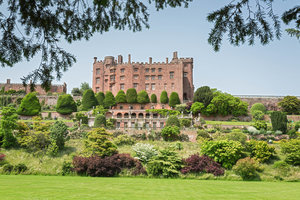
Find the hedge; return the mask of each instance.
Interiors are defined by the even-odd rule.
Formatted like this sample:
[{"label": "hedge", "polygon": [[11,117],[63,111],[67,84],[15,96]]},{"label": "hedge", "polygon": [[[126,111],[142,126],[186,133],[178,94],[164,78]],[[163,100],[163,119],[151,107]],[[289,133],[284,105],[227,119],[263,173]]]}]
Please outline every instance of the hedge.
[{"label": "hedge", "polygon": [[71,95],[69,94],[63,94],[65,95],[60,95],[57,102],[56,111],[61,114],[65,115],[70,114],[77,111],[77,107],[75,102]]},{"label": "hedge", "polygon": [[41,106],[38,98],[37,97],[35,92],[31,93],[29,93],[22,99],[21,104],[17,110],[17,114],[21,115],[30,116],[34,116],[39,114],[41,110]]}]

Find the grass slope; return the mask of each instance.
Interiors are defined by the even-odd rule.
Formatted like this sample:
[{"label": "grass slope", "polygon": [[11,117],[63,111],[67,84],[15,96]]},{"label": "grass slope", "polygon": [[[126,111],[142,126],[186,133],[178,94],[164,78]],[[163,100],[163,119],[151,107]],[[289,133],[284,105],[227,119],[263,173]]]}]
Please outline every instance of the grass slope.
[{"label": "grass slope", "polygon": [[162,199],[169,199],[173,200],[180,199],[220,199],[224,200],[229,199],[287,199],[291,200],[295,199],[299,199],[300,193],[300,183],[288,182],[250,182],[228,181],[216,181],[206,180],[202,181],[196,180],[172,179],[157,179],[135,178],[102,178],[80,177],[43,176],[20,175],[0,175],[0,192],[1,200],[11,199],[15,200],[20,199],[107,199],[111,200],[115,199],[144,200],[153,199],[157,200]]}]

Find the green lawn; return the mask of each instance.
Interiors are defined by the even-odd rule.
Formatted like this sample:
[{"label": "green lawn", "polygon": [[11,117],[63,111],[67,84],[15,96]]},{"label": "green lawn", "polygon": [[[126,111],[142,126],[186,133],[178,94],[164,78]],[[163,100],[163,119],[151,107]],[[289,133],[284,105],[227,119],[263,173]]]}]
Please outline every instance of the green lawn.
[{"label": "green lawn", "polygon": [[172,200],[179,199],[223,199],[221,200],[232,199],[286,199],[290,200],[295,199],[299,199],[300,195],[300,183],[292,182],[251,182],[229,181],[197,180],[171,179],[158,179],[136,178],[101,178],[79,177],[46,176],[18,175],[0,175],[0,194],[1,200],[11,199],[15,200],[22,199],[98,199],[121,200],[125,199],[134,200],[161,199],[165,200],[168,199]]}]

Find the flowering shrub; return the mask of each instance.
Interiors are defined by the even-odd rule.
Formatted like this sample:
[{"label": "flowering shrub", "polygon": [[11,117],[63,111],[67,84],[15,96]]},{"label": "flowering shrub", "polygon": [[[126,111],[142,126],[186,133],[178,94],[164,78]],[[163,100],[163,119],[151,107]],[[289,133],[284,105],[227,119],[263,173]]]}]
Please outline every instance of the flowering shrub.
[{"label": "flowering shrub", "polygon": [[242,159],[241,159],[237,161],[236,165],[233,167],[233,171],[238,175],[239,175],[245,180],[249,180],[255,178],[257,175],[257,171],[260,170],[259,164],[254,160],[249,157],[247,157]]},{"label": "flowering shrub", "polygon": [[275,149],[274,147],[267,144],[267,142],[263,141],[261,141],[251,140],[247,145],[250,152],[250,157],[253,158],[259,162],[264,162],[269,160],[275,153]]},{"label": "flowering shrub", "polygon": [[153,157],[158,155],[158,150],[155,149],[153,145],[141,143],[136,143],[132,148],[135,153],[136,158],[141,161],[141,162],[146,163]]},{"label": "flowering shrub", "polygon": [[215,175],[215,176],[219,176],[224,174],[224,170],[219,163],[216,162],[211,158],[207,156],[203,155],[204,156],[200,156],[197,154],[193,154],[195,155],[192,155],[188,158],[187,159],[183,159],[183,162],[185,166],[181,169],[181,173],[185,174],[188,173],[200,173],[202,172],[207,173],[211,173]]}]

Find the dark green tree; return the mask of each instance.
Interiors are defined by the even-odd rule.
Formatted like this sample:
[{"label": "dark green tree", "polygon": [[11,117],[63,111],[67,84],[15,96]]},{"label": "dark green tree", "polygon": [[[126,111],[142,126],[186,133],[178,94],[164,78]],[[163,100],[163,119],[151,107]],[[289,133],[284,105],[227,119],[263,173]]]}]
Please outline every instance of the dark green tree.
[{"label": "dark green tree", "polygon": [[104,104],[105,94],[103,92],[99,92],[96,94],[96,98],[98,102],[98,104],[104,106]]},{"label": "dark green tree", "polygon": [[157,103],[157,98],[156,94],[152,94],[151,97],[151,103]]},{"label": "dark green tree", "polygon": [[177,92],[173,92],[170,94],[169,105],[174,108],[177,104],[180,104],[180,100]]},{"label": "dark green tree", "polygon": [[270,116],[273,130],[275,131],[279,130],[283,132],[281,133],[286,133],[287,129],[287,122],[288,122],[286,114],[282,112],[278,111],[273,111]]},{"label": "dark green tree", "polygon": [[83,82],[82,84],[81,82],[80,90],[81,94],[84,94],[85,91],[91,89],[91,88],[87,82]]},{"label": "dark green tree", "polygon": [[67,94],[63,94],[65,95],[60,95],[58,99],[56,107],[56,111],[61,114],[66,115],[71,114],[73,112],[77,112],[77,106],[74,100],[71,95]]},{"label": "dark green tree", "polygon": [[148,94],[145,90],[141,90],[138,94],[137,97],[137,102],[141,104],[151,103],[150,102],[150,100]]},{"label": "dark green tree", "polygon": [[113,92],[107,91],[105,95],[104,103],[104,107],[107,108],[109,108],[115,105],[116,105],[116,101],[114,95],[111,93]]},{"label": "dark green tree", "polygon": [[93,107],[98,105],[98,102],[92,89],[89,89],[85,91],[82,98],[82,102],[81,107],[83,111],[87,111],[93,108]]},{"label": "dark green tree", "polygon": [[292,115],[293,114],[298,115],[296,114],[300,114],[300,99],[296,98],[298,97],[292,96],[285,96],[283,100],[278,103],[278,104],[281,108],[282,110],[288,114]]},{"label": "dark green tree", "polygon": [[126,95],[127,103],[137,103],[137,94],[136,89],[132,88],[131,88],[126,91]]},{"label": "dark green tree", "polygon": [[126,95],[124,91],[122,90],[121,90],[117,93],[116,98],[116,103],[126,103],[127,102],[126,97]]},{"label": "dark green tree", "polygon": [[39,100],[36,95],[36,93],[32,92],[34,93],[29,93],[22,99],[21,104],[17,110],[17,114],[21,115],[30,116],[38,115],[39,114],[41,110],[41,106]]},{"label": "dark green tree", "polygon": [[50,128],[50,136],[51,140],[53,140],[57,146],[58,146],[59,150],[63,149],[65,144],[65,141],[67,141],[68,137],[67,138],[68,132],[68,126],[62,121],[56,121]]},{"label": "dark green tree", "polygon": [[0,129],[0,147],[6,148],[15,147],[17,144],[17,139],[14,137],[13,132],[17,127],[17,124],[18,116],[16,113],[16,109],[12,107],[4,107],[1,112]]},{"label": "dark green tree", "polygon": [[94,126],[95,128],[106,127],[106,119],[104,115],[100,114],[98,114],[95,119],[94,124]]},{"label": "dark green tree", "polygon": [[79,88],[73,88],[71,92],[72,95],[75,96],[82,96],[82,94]]},{"label": "dark green tree", "polygon": [[167,104],[169,101],[168,96],[166,91],[162,91],[161,95],[160,96],[160,103],[165,104]]},{"label": "dark green tree", "polygon": [[213,98],[213,93],[210,88],[211,87],[205,86],[201,86],[203,87],[198,88],[194,94],[194,102],[198,102],[203,103],[206,108],[209,105]]}]

